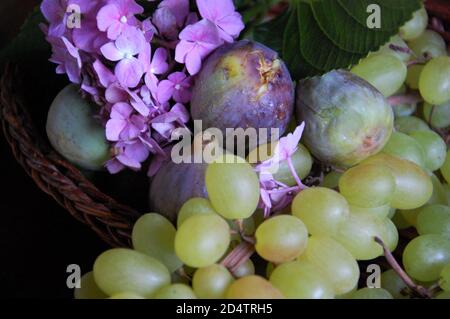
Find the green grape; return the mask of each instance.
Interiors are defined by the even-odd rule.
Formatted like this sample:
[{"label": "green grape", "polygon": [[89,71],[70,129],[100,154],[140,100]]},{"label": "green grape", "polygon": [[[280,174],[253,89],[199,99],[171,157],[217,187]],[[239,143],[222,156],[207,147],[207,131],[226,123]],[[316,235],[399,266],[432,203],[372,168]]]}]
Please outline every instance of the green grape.
[{"label": "green grape", "polygon": [[419,85],[420,77],[424,67],[424,65],[420,64],[415,64],[408,67],[407,77],[406,79],[406,83],[408,87],[414,90],[418,90],[419,89]]},{"label": "green grape", "polygon": [[[384,45],[376,52],[370,54],[373,55],[384,54],[393,56],[405,63],[409,61],[411,57],[411,52],[407,52],[407,50],[409,50],[408,46],[404,40],[398,35],[395,35],[390,39],[388,43]],[[394,46],[399,48],[408,49],[406,50],[395,50],[395,49],[391,47]]]},{"label": "green grape", "polygon": [[417,230],[420,235],[431,234],[436,234],[441,235],[447,237],[450,241],[450,207],[442,205],[430,205],[423,208],[420,212],[417,218]]},{"label": "green grape", "polygon": [[382,288],[366,288],[368,287],[357,290],[352,296],[352,299],[393,299],[393,296],[386,290]]},{"label": "green grape", "polygon": [[204,267],[214,264],[222,257],[229,247],[230,241],[230,229],[228,223],[218,215],[206,214],[208,215],[199,215],[193,216],[185,221],[178,230],[175,237],[175,250],[177,255],[186,265],[197,268]]},{"label": "green grape", "polygon": [[368,214],[382,218],[388,217],[390,213],[391,209],[389,205],[387,205],[371,208],[367,208],[351,205],[350,206],[350,213],[353,214],[360,214],[358,213]]},{"label": "green grape", "polygon": [[252,275],[256,274],[255,273],[255,266],[252,260],[248,259],[248,260],[236,269],[233,273],[233,274],[236,278],[240,278]]},{"label": "green grape", "polygon": [[411,137],[403,133],[399,132],[394,132],[386,145],[382,151],[384,153],[403,159],[408,160],[418,165],[423,168],[425,168],[425,154],[423,149],[419,143]]},{"label": "green grape", "polygon": [[334,292],[332,284],[325,279],[315,266],[306,261],[293,261],[295,262],[285,263],[278,266],[274,269],[270,277],[270,282],[281,291],[286,298],[293,299],[334,299]]},{"label": "green grape", "polygon": [[[300,179],[306,178],[309,174],[311,170],[313,162],[312,156],[305,146],[299,143],[298,148],[291,158],[293,166]],[[296,180],[292,174],[287,161],[284,161],[267,170],[273,175],[276,180],[289,186],[293,186],[296,185]],[[247,158],[248,158],[249,163],[253,164],[265,161],[271,158],[273,151],[277,144],[265,144],[260,146],[249,154]]]},{"label": "green grape", "polygon": [[80,282],[80,288],[75,288],[74,293],[75,300],[76,299],[103,299],[107,298],[107,295],[99,288],[95,282],[93,272],[88,272],[81,277]]},{"label": "green grape", "polygon": [[343,173],[332,171],[325,176],[323,182],[321,186],[327,188],[333,189],[337,189],[339,185],[339,181]]},{"label": "green grape", "polygon": [[374,241],[374,237],[377,236],[381,238],[385,243],[386,231],[384,220],[368,214],[350,214],[350,216],[346,222],[342,224],[337,234],[333,238],[345,247],[353,256],[356,260],[369,260],[381,256],[383,253],[382,247]]},{"label": "green grape", "polygon": [[446,291],[450,292],[450,263],[443,268],[440,274],[439,284],[442,290]]},{"label": "green grape", "polygon": [[390,251],[394,251],[397,247],[399,240],[399,234],[397,229],[394,223],[388,218],[385,218],[381,219],[384,224],[384,230],[385,230],[383,239],[385,244],[386,244]]},{"label": "green grape", "polygon": [[438,33],[431,30],[427,30],[422,33],[419,37],[407,43],[410,48],[414,53],[417,57],[432,58],[442,56],[446,56],[447,54],[445,41],[443,39]]},{"label": "green grape", "polygon": [[251,275],[239,279],[233,282],[227,290],[226,295],[226,299],[283,299],[285,298],[281,292],[270,282],[263,278],[255,275]]},{"label": "green grape", "polygon": [[425,30],[428,25],[428,16],[427,12],[423,6],[422,8],[415,12],[411,20],[410,20],[404,25],[400,28],[399,33],[402,38],[406,40],[412,40],[420,36]]},{"label": "green grape", "polygon": [[121,292],[123,293],[118,293],[110,297],[109,299],[117,299],[121,300],[130,299],[145,299],[145,298],[135,293],[131,292]]},{"label": "green grape", "polygon": [[350,292],[358,283],[360,273],[358,265],[354,257],[343,246],[333,239],[326,237],[321,237],[311,236],[309,239],[307,248],[305,252],[301,257],[301,261],[306,260],[313,266],[321,271],[327,280],[333,287],[335,295],[341,295]]},{"label": "green grape", "polygon": [[418,118],[413,116],[406,116],[408,117],[403,117],[396,119],[395,124],[395,129],[399,132],[406,134],[408,134],[414,131],[423,130],[430,130],[429,126],[421,119]]},{"label": "green grape", "polygon": [[444,291],[440,293],[436,296],[436,299],[450,299],[450,291]]},{"label": "green grape", "polygon": [[267,278],[270,278],[270,276],[275,268],[276,268],[275,264],[269,262],[268,264],[267,262],[266,269],[265,273]]},{"label": "green grape", "polygon": [[219,214],[228,219],[242,219],[250,217],[257,208],[259,201],[259,179],[251,165],[246,162],[242,159],[226,153],[222,162],[215,162],[209,165],[206,171],[206,187],[212,205]]},{"label": "green grape", "polygon": [[155,295],[154,294],[153,299],[197,299],[197,298],[192,288],[187,285],[178,283],[177,283],[167,286],[166,286],[157,291]]},{"label": "green grape", "polygon": [[184,265],[176,255],[174,249],[174,243],[176,230],[170,221],[161,215],[152,213],[141,216],[136,222],[133,228],[132,235],[132,241],[134,249],[155,258],[160,261],[172,272]]},{"label": "green grape", "polygon": [[308,237],[308,231],[303,222],[299,219],[290,215],[281,215],[271,218],[262,223],[255,232],[256,243],[255,248],[257,253],[266,260],[276,263],[281,263],[291,261],[298,257],[306,248]]},{"label": "green grape", "polygon": [[422,281],[433,281],[438,280],[441,272],[445,265],[450,264],[450,241],[446,238],[444,236],[432,234],[426,234],[418,237],[412,240],[406,247],[403,254],[403,262],[406,272],[413,278]]},{"label": "green grape", "polygon": [[389,207],[389,212],[387,216],[386,217],[392,220],[396,212],[396,209],[395,208]]},{"label": "green grape", "polygon": [[433,193],[430,199],[427,204],[431,205],[438,204],[446,205],[448,204],[445,190],[439,179],[435,174],[431,173],[430,176],[433,186]]},{"label": "green grape", "polygon": [[409,210],[399,210],[400,213],[407,224],[411,226],[416,227],[417,222],[417,218],[423,207],[420,207],[415,209]]},{"label": "green grape", "polygon": [[353,295],[357,290],[358,286],[356,284],[355,287],[347,293],[335,296],[335,299],[351,299]]},{"label": "green grape", "polygon": [[443,164],[446,156],[447,146],[443,139],[435,132],[430,130],[431,131],[416,131],[411,133],[410,136],[416,140],[420,145],[424,151],[425,157],[425,167],[431,171],[435,171],[439,169]]},{"label": "green grape", "polygon": [[[393,109],[395,117],[396,118],[408,116],[412,115],[416,110],[417,108],[417,103],[406,103],[404,104],[399,104],[394,106]],[[395,94],[396,95],[401,95],[406,93],[407,91],[406,87],[407,86],[403,85],[402,86]]]},{"label": "green grape", "polygon": [[434,105],[440,105],[450,101],[450,57],[446,56],[442,56],[433,59],[427,63],[427,64],[424,68],[420,77],[419,86],[420,92],[425,101]]},{"label": "green grape", "polygon": [[450,186],[448,184],[444,184],[443,186],[442,184],[444,192],[447,199],[447,205],[450,206]]},{"label": "green grape", "polygon": [[450,184],[450,151],[448,151],[446,157],[445,161],[440,170],[443,176],[446,181],[446,182]]},{"label": "green grape", "polygon": [[178,228],[189,218],[195,215],[217,214],[211,204],[210,201],[204,198],[192,198],[184,203],[179,212],[177,219],[177,226]]},{"label": "green grape", "polygon": [[401,277],[392,269],[386,271],[381,274],[381,286],[386,290],[396,299],[406,299],[409,297],[407,293],[407,286]]},{"label": "green grape", "polygon": [[344,197],[337,192],[328,188],[318,187],[303,190],[295,198],[292,205],[292,211],[293,215],[301,219],[305,224],[310,234],[315,235],[328,235],[335,234],[340,226],[347,218],[349,214],[349,206]]},{"label": "green grape", "polygon": [[406,220],[401,211],[396,211],[394,216],[392,219],[392,220],[395,225],[399,230],[406,229],[412,226],[413,225]]},{"label": "green grape", "polygon": [[434,106],[428,103],[424,103],[423,111],[424,117],[430,124],[432,127],[439,128],[446,128],[450,126],[450,101],[441,105]]},{"label": "green grape", "polygon": [[139,252],[130,249],[118,248],[108,250],[97,257],[93,270],[95,281],[100,289],[111,296],[119,293],[126,292],[135,293],[145,298],[149,298],[160,288],[169,284],[171,279],[169,271],[161,262],[154,258]]},{"label": "green grape", "polygon": [[431,179],[427,174],[427,173],[414,163],[391,156],[387,154],[378,154],[362,162],[366,164],[370,163],[384,166],[389,169],[396,179],[396,187],[393,198],[390,206],[398,209],[414,209],[422,206],[431,198],[433,190],[433,185]]},{"label": "green grape", "polygon": [[355,205],[360,207],[371,208],[377,207],[389,204],[394,194],[396,182],[394,177],[391,172],[382,166],[369,164],[367,165],[358,165],[346,171],[340,179],[339,184],[340,193],[344,196],[350,205]]},{"label": "green grape", "polygon": [[360,61],[359,64],[352,68],[351,72],[362,78],[371,84],[381,92],[386,98],[396,93],[401,87],[406,80],[407,72],[407,66],[400,60],[392,55],[380,54],[378,55],[372,55]]},{"label": "green grape", "polygon": [[207,267],[201,268],[196,271],[193,277],[192,284],[193,289],[196,295],[201,299],[223,299],[229,286],[231,285],[234,280],[233,276],[230,273],[224,266],[218,264],[214,264]]}]

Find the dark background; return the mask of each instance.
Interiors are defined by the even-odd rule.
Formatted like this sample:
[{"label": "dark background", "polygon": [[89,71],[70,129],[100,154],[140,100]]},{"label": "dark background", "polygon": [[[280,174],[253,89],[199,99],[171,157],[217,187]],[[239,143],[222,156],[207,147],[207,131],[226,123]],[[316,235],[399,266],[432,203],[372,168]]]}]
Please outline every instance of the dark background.
[{"label": "dark background", "polygon": [[[73,292],[67,288],[66,283],[67,274],[66,267],[74,263],[80,265],[82,272],[90,271],[97,255],[108,248],[91,230],[77,221],[66,211],[59,206],[47,195],[37,188],[31,179],[15,160],[4,138],[3,133],[0,133],[0,271],[1,297],[12,298],[72,298]],[[0,47],[6,46],[14,36],[30,11],[40,0],[0,0]],[[48,109],[48,105],[35,105],[36,108]]]}]

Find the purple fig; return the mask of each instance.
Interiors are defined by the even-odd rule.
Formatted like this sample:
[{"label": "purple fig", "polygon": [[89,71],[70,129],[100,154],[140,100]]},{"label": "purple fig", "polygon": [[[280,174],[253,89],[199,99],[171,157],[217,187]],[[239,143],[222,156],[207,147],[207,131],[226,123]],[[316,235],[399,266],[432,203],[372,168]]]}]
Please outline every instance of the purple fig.
[{"label": "purple fig", "polygon": [[246,129],[250,127],[255,129],[268,128],[268,134],[267,139],[270,140],[270,129],[275,128],[279,129],[280,136],[284,133],[293,115],[294,95],[294,86],[287,68],[276,52],[258,43],[246,40],[242,40],[231,44],[227,44],[219,48],[206,60],[194,86],[191,104],[191,111],[193,120],[203,120],[203,127],[208,128],[212,127],[220,129],[226,137],[226,128],[241,128]]},{"label": "purple fig", "polygon": [[379,152],[385,145],[393,132],[394,116],[391,106],[380,92],[366,81],[344,70],[330,72],[320,77],[316,77],[304,80],[298,84],[297,93],[296,115],[300,124],[303,120],[306,124],[303,140],[310,151],[322,162],[339,167],[350,167],[357,164],[366,158]]}]

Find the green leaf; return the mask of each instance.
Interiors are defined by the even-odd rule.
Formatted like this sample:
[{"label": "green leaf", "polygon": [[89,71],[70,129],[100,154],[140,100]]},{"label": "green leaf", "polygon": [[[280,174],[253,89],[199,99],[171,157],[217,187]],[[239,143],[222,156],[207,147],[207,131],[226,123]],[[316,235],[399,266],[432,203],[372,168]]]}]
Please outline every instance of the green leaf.
[{"label": "green leaf", "polygon": [[[369,53],[377,50],[381,46],[388,42],[391,37],[397,33],[399,28],[412,17],[413,13],[419,9],[422,4],[421,0],[291,0],[289,9],[281,16],[271,21],[256,26],[253,36],[255,40],[265,44],[278,52],[285,61],[289,68],[294,79],[298,79],[313,75],[319,75],[334,69],[347,68],[355,64]],[[370,29],[367,25],[367,20],[372,12],[368,12],[368,6],[374,4],[379,5],[381,12],[381,29]]]},{"label": "green leaf", "polygon": [[40,11],[37,7],[31,14],[25,22],[16,38],[7,46],[0,51],[0,67],[6,62],[23,62],[24,60],[37,59],[43,56],[49,56],[50,48],[49,44],[45,41],[45,37],[43,33],[39,28],[39,24],[44,22],[45,20]]}]

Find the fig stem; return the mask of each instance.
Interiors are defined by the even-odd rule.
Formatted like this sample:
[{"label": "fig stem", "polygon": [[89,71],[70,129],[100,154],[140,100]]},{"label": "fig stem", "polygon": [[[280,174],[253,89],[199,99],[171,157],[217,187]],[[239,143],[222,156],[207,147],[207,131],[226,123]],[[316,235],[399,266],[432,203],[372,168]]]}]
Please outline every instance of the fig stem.
[{"label": "fig stem", "polygon": [[388,101],[391,106],[397,106],[405,104],[415,104],[423,101],[423,100],[420,95],[416,92],[412,93],[406,94],[392,96],[388,98]]},{"label": "fig stem", "polygon": [[297,173],[295,170],[294,165],[293,165],[291,157],[290,156],[287,158],[287,162],[290,170],[297,184],[301,191],[302,190],[306,188],[306,187],[302,182]]},{"label": "fig stem", "polygon": [[395,271],[408,287],[415,292],[420,296],[424,298],[431,299],[433,295],[426,288],[416,284],[406,273],[398,263],[393,255],[382,239],[376,236],[374,239],[383,249],[385,258],[394,271]]}]

